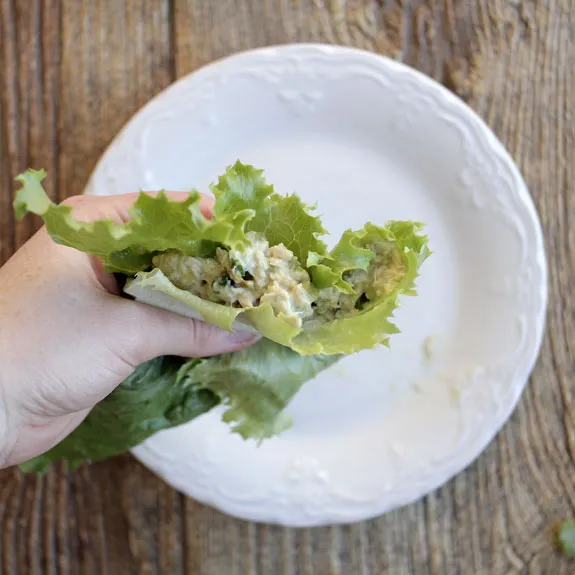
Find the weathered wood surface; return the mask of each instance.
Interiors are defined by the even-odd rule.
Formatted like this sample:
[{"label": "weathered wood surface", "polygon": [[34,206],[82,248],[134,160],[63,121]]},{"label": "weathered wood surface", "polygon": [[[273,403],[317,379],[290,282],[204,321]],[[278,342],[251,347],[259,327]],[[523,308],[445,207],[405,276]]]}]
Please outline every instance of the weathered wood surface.
[{"label": "weathered wood surface", "polygon": [[14,175],[29,166],[44,166],[51,174],[48,185],[53,196],[61,199],[80,192],[105,145],[140,106],[176,78],[214,59],[244,49],[277,43],[315,41],[354,45],[402,59],[439,80],[465,99],[492,127],[517,161],[535,198],[543,222],[550,262],[550,302],[547,332],[540,361],[512,419],[476,463],[438,491],[422,501],[370,522],[342,528],[293,530],[254,525],[231,519],[179,495],[128,456],[70,473],[59,467],[41,479],[10,470],[0,473],[0,574],[238,574],[507,574],[575,574],[575,564],[555,553],[550,532],[555,521],[575,514],[575,232],[575,95],[575,7],[571,0],[151,0],[0,0],[0,263],[28,238],[37,222],[15,223],[11,209]]}]

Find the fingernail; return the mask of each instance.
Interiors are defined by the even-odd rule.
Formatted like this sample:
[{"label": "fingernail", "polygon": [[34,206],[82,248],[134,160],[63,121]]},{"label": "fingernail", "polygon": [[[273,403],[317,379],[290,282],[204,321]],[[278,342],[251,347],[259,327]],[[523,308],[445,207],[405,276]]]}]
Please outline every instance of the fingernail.
[{"label": "fingernail", "polygon": [[260,339],[261,335],[243,331],[238,331],[230,333],[230,338],[232,342],[240,344],[249,344],[254,343]]}]

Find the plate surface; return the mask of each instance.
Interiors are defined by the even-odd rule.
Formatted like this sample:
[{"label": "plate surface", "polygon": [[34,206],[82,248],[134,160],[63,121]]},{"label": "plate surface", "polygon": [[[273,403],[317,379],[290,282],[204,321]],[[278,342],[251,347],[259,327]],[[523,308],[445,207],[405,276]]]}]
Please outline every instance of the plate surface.
[{"label": "plate surface", "polygon": [[474,460],[509,417],[529,376],[541,344],[546,303],[546,264],[540,224],[526,186],[508,154],[483,122],[464,104],[434,81],[400,64],[372,54],[340,47],[297,45],[263,49],[236,55],[200,70],[171,86],[138,112],[109,147],[95,171],[85,192],[100,195],[155,189],[208,191],[208,185],[236,159],[261,167],[280,193],[296,192],[307,202],[317,201],[333,243],[344,229],[395,219],[414,219],[426,222],[433,256],[423,265],[418,298],[405,298],[395,318],[402,333],[392,338],[391,349],[382,348],[350,356],[306,384],[289,408],[296,426],[261,446],[229,433],[216,410],[184,426],[159,433],[132,451],[134,455],[171,485],[194,498],[241,518],[298,526],[350,522],[371,517],[414,500],[444,483]]}]

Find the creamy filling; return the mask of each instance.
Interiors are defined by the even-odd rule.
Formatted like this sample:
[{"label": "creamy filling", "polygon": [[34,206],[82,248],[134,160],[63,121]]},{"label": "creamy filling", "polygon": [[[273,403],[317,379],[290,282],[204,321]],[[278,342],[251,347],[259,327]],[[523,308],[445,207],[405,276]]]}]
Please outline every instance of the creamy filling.
[{"label": "creamy filling", "polygon": [[263,236],[254,232],[248,232],[249,245],[244,251],[217,249],[215,258],[202,258],[186,255],[173,249],[153,257],[153,265],[161,270],[175,286],[209,301],[238,308],[251,308],[268,302],[276,314],[298,327],[310,320],[324,322],[358,313],[366,303],[392,291],[402,279],[405,272],[405,263],[400,252],[388,243],[381,242],[366,246],[376,254],[366,271],[357,269],[345,272],[342,278],[354,288],[354,294],[344,294],[334,287],[317,290],[312,286],[310,276],[291,251],[282,244],[271,246]]},{"label": "creamy filling", "polygon": [[343,293],[334,287],[326,288],[319,290],[314,305],[316,316],[324,322],[343,317],[347,317],[361,310],[367,303],[393,291],[402,279],[405,273],[405,263],[401,253],[390,244],[386,242],[378,242],[364,247],[375,253],[375,257],[371,261],[367,270],[355,269],[343,273],[343,280],[353,287],[354,293],[350,294]]},{"label": "creamy filling", "polygon": [[270,246],[266,239],[250,231],[247,235],[251,243],[244,251],[217,249],[215,258],[201,258],[185,255],[175,251],[169,251],[153,257],[153,265],[160,269],[172,282],[176,287],[190,292],[204,299],[229,306],[241,308],[252,308],[264,303],[269,303],[277,315],[283,315],[285,319],[297,326],[301,326],[302,322],[313,315],[312,305],[314,292],[309,275],[301,266],[294,254],[282,244]]}]

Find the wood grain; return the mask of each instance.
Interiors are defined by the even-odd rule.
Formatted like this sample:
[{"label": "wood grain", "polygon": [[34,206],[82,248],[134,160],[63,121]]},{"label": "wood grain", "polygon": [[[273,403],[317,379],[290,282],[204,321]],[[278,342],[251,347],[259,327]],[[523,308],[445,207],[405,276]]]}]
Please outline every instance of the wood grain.
[{"label": "wood grain", "polygon": [[15,222],[12,216],[13,176],[28,166],[44,167],[50,172],[49,191],[55,199],[80,193],[101,152],[129,117],[145,102],[175,79],[214,59],[242,50],[270,44],[315,41],[357,46],[403,60],[439,80],[467,101],[495,130],[517,162],[533,194],[543,222],[550,263],[548,329],[539,363],[513,417],[485,452],[470,468],[424,500],[375,520],[351,526],[309,530],[293,530],[251,524],[228,518],[171,490],[128,455],[70,473],[59,465],[42,478],[24,476],[16,470],[0,472],[0,575],[69,574],[228,574],[232,575],[423,574],[575,574],[575,564],[557,554],[552,545],[552,523],[575,514],[575,283],[575,20],[571,0],[263,0],[90,0],[0,0],[0,262],[4,262],[38,225],[38,221]]}]

